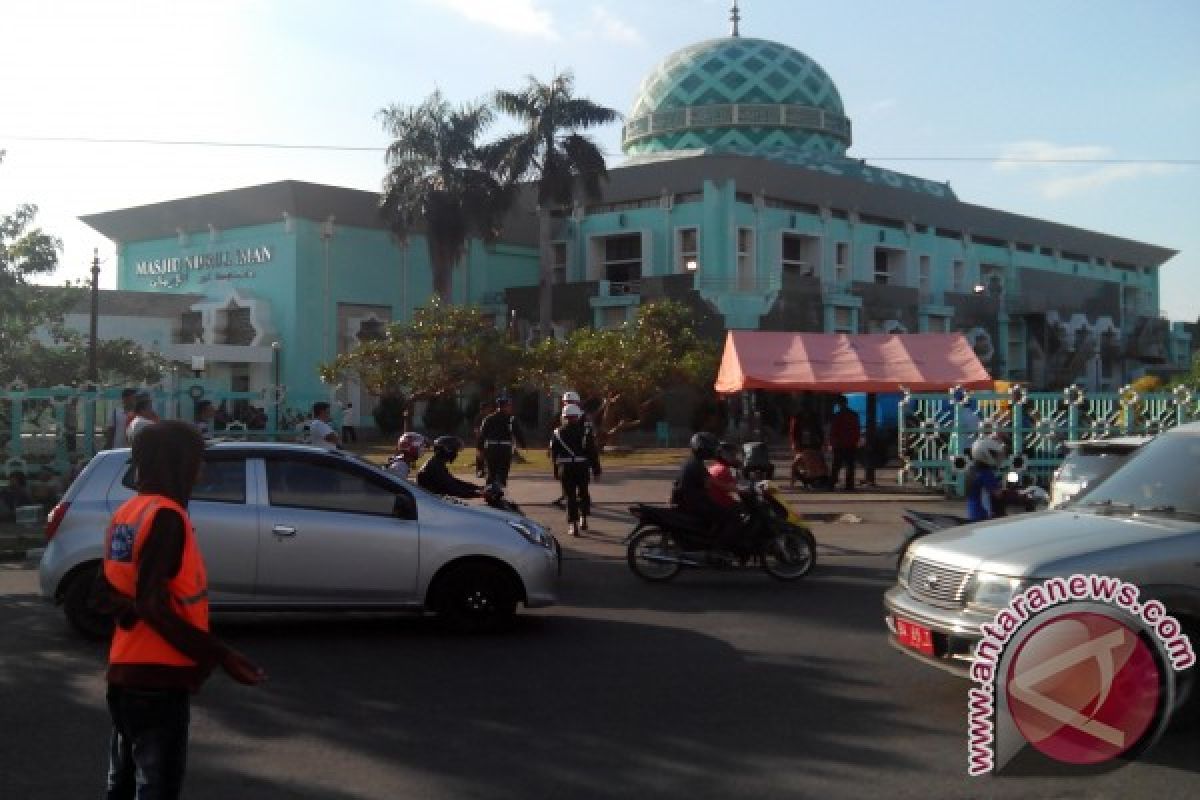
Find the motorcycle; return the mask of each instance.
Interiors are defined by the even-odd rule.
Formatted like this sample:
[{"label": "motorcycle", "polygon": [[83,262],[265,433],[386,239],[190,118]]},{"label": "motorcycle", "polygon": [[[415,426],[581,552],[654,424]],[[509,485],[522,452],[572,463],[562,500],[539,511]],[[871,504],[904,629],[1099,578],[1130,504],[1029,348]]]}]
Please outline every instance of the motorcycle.
[{"label": "motorcycle", "polygon": [[799,579],[811,572],[816,563],[816,540],[799,517],[777,497],[777,491],[765,481],[739,487],[743,518],[741,534],[729,549],[733,560],[721,560],[714,551],[714,533],[709,520],[683,512],[672,506],[641,504],[628,508],[638,521],[626,539],[628,565],[635,575],[649,582],[664,582],[673,579],[685,568],[706,568],[731,569],[759,566],[773,578],[788,581]]},{"label": "motorcycle", "polygon": [[[897,567],[898,569],[912,543],[918,539],[935,532],[970,523],[967,518],[951,514],[924,512],[909,508],[903,512],[902,517],[910,528],[897,552]],[[1049,495],[1042,487],[1027,482],[1019,473],[1014,471],[1007,474],[1005,483],[1006,503],[1006,514],[1013,511],[1020,512],[1030,512],[1042,510],[1048,507]]]}]

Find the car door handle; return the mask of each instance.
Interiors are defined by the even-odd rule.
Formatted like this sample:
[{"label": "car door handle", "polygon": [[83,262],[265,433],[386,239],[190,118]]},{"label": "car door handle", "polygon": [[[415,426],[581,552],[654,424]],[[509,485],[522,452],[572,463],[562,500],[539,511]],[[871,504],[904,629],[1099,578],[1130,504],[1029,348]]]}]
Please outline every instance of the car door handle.
[{"label": "car door handle", "polygon": [[271,532],[277,536],[295,536],[297,531],[295,527],[280,525],[274,525]]}]

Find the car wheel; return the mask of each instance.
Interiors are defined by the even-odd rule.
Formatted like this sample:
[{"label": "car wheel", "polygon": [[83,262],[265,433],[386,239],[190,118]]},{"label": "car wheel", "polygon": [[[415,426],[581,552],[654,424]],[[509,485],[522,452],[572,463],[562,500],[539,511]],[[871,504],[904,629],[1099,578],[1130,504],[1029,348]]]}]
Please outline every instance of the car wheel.
[{"label": "car wheel", "polygon": [[510,577],[499,567],[488,564],[467,564],[456,568],[443,579],[438,598],[438,613],[449,629],[465,633],[493,633],[507,629],[512,623],[515,614],[517,599]]},{"label": "car wheel", "polygon": [[[1177,676],[1177,697],[1175,709],[1172,715],[1171,725],[1175,728],[1191,728],[1200,727],[1200,663],[1195,663],[1189,668]],[[1194,653],[1200,650],[1200,623],[1188,621],[1183,624],[1183,633],[1188,636]]]},{"label": "car wheel", "polygon": [[99,562],[75,570],[68,579],[63,594],[63,611],[70,625],[87,639],[98,641],[110,638],[114,627],[113,617],[96,609],[93,600],[93,588],[98,576]]}]

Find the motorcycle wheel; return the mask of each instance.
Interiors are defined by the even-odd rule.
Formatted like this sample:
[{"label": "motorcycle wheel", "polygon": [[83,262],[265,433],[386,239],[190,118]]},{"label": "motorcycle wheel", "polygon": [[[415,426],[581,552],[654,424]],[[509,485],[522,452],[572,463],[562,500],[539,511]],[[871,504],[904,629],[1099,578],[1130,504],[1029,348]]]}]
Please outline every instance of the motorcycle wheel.
[{"label": "motorcycle wheel", "polygon": [[[649,582],[665,582],[677,577],[683,566],[679,561],[683,555],[683,551],[676,539],[670,532],[657,527],[646,527],[632,536],[627,547],[627,562],[632,572],[640,578]],[[659,560],[663,558],[674,560]]]},{"label": "motorcycle wheel", "polygon": [[792,581],[804,577],[815,567],[817,558],[815,538],[809,531],[789,525],[784,527],[762,546],[761,560],[764,570],[773,578],[783,581]]}]

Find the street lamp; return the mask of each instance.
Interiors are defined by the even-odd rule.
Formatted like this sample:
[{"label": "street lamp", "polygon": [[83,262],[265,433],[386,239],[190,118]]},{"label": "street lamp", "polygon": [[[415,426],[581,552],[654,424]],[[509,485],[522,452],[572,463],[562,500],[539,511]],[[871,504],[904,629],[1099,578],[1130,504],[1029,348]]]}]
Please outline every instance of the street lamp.
[{"label": "street lamp", "polygon": [[274,393],[275,427],[277,431],[280,429],[280,409],[281,395],[280,380],[281,358],[280,352],[282,346],[280,342],[276,340],[271,342],[272,357],[274,373]]},{"label": "street lamp", "polygon": [[100,261],[98,255],[98,248],[94,248],[94,253],[91,270],[91,286],[90,309],[88,355],[88,380],[94,383],[98,381],[97,350],[99,293],[98,292],[98,281],[100,270]]}]

